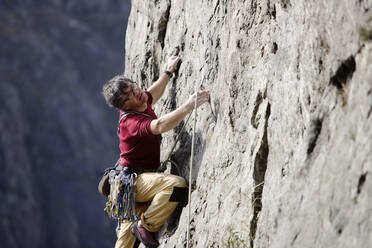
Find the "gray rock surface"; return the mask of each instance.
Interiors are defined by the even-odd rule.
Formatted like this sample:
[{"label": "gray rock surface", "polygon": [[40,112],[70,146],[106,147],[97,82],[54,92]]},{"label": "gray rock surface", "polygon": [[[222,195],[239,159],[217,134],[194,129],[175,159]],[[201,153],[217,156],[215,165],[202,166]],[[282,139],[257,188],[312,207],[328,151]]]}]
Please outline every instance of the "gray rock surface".
[{"label": "gray rock surface", "polygon": [[[195,166],[193,170],[193,181],[191,226],[192,247],[372,247],[372,116],[372,1],[365,0],[297,1],[282,0],[238,1],[215,0],[211,1],[162,0],[158,1],[133,1],[126,37],[126,74],[146,88],[158,77],[166,58],[177,53],[183,60],[178,73],[169,85],[166,95],[156,107],[157,114],[165,114],[184,102],[196,87],[211,90],[211,104],[202,107],[197,118]],[[178,225],[170,224],[162,234],[162,247],[184,247],[186,241],[187,219],[187,208],[183,208]],[[180,174],[188,178],[192,123],[189,122],[173,157],[180,166]],[[167,156],[179,129],[164,135],[162,158]]]}]

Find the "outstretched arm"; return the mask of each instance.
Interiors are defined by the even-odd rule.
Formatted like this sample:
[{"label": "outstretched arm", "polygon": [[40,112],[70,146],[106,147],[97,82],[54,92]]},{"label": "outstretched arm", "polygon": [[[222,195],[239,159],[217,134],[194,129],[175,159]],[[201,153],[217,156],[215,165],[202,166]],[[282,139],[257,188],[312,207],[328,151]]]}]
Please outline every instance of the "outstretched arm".
[{"label": "outstretched arm", "polygon": [[195,92],[188,100],[188,101],[175,110],[159,118],[152,121],[150,126],[152,134],[160,134],[170,130],[178,126],[181,121],[185,118],[185,116],[193,110],[195,106],[195,101],[197,101],[196,106],[197,107],[208,101],[209,97],[209,91],[201,91],[197,93],[197,98]]},{"label": "outstretched arm", "polygon": [[[161,97],[163,94],[168,82],[169,82],[170,77],[165,73],[163,73],[156,82],[153,83],[153,84],[148,90],[151,94],[153,98],[152,105],[156,103]],[[166,70],[172,73],[176,70],[177,67],[180,60],[180,58],[176,56],[173,56],[168,59],[167,67],[166,65]]]}]

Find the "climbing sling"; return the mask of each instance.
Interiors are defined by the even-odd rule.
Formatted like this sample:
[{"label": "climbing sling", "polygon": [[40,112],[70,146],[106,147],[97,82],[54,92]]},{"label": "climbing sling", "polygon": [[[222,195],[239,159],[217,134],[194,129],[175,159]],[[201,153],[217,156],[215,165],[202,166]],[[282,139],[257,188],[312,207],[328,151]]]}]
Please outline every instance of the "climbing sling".
[{"label": "climbing sling", "polygon": [[[132,222],[138,220],[138,216],[136,215],[135,206],[136,202],[135,201],[135,181],[137,177],[137,173],[126,171],[124,167],[122,170],[115,169],[110,171],[108,175],[109,175],[110,192],[106,205],[105,212],[110,218],[118,220],[118,225],[125,219]],[[120,168],[121,166],[117,167]]]}]

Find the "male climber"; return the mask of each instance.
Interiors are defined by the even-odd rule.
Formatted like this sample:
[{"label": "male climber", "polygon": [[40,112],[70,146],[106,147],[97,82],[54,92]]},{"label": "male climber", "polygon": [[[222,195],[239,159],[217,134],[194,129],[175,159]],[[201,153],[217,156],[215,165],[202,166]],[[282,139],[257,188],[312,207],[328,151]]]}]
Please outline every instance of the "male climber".
[{"label": "male climber", "polygon": [[121,75],[116,76],[105,84],[103,88],[103,94],[108,105],[116,108],[120,110],[120,115],[124,112],[131,113],[124,116],[119,123],[120,155],[119,166],[132,168],[139,174],[135,184],[136,190],[136,202],[151,202],[148,206],[136,208],[137,214],[141,219],[133,223],[126,220],[122,222],[115,248],[133,248],[137,237],[146,247],[157,247],[159,244],[154,235],[162,226],[176,207],[178,203],[177,201],[170,201],[171,196],[179,189],[186,188],[185,180],[181,177],[173,175],[160,173],[155,172],[160,165],[160,134],[168,131],[178,126],[185,116],[193,110],[195,106],[199,106],[208,101],[209,97],[209,91],[201,91],[190,96],[188,100],[175,110],[158,118],[154,112],[152,105],[156,103],[163,94],[169,80],[173,73],[177,68],[180,58],[172,55],[168,60],[165,71],[156,82],[155,81],[147,91],[142,90],[135,82]]}]

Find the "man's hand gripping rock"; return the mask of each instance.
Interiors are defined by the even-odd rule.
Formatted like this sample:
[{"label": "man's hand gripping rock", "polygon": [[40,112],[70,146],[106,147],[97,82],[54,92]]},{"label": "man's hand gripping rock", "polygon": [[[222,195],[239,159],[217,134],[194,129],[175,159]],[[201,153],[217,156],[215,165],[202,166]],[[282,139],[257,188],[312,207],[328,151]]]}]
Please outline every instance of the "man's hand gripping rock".
[{"label": "man's hand gripping rock", "polygon": [[208,101],[210,96],[210,95],[209,91],[200,91],[196,93],[195,93],[189,97],[188,101],[186,103],[189,109],[192,110],[196,107],[197,108]]}]

